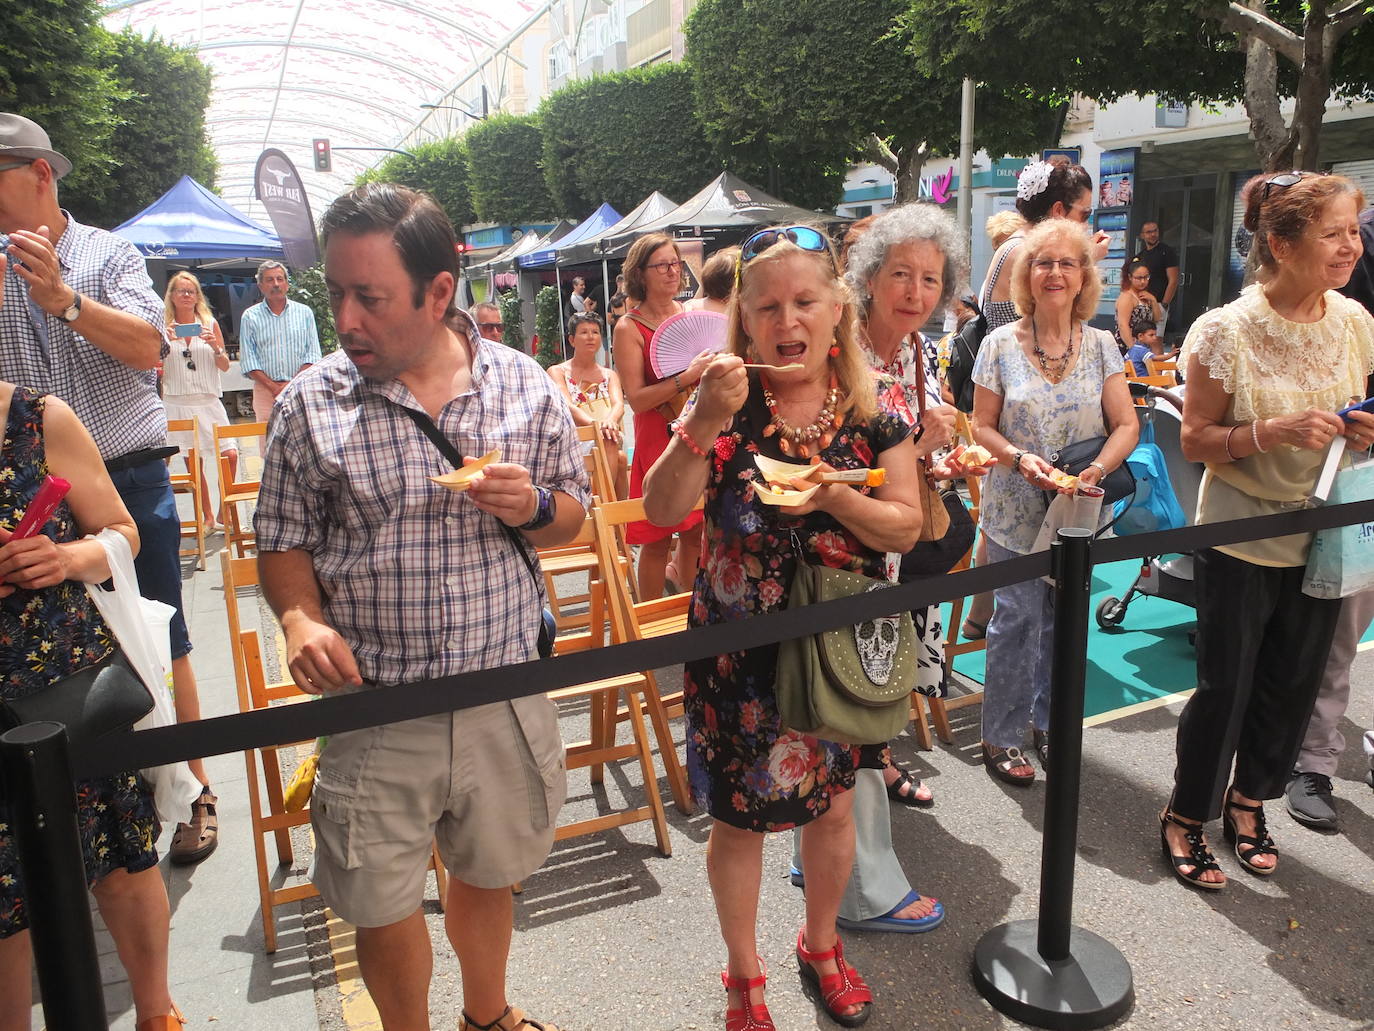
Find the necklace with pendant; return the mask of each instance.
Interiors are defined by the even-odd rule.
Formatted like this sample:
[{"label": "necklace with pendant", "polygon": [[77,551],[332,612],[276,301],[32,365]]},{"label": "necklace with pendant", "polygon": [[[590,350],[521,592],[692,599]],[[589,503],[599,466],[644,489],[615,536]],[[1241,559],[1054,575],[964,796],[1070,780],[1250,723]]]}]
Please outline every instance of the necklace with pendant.
[{"label": "necklace with pendant", "polygon": [[836,376],[832,372],[828,392],[821,410],[815,420],[804,426],[793,426],[780,416],[776,400],[768,386],[766,378],[761,376],[763,397],[772,421],[762,430],[765,437],[778,435],[780,449],[789,456],[795,454],[805,459],[818,454],[830,444],[840,424],[840,418],[837,414],[839,394]]},{"label": "necklace with pendant", "polygon": [[1032,316],[1033,352],[1037,358],[1043,372],[1052,383],[1058,384],[1065,375],[1067,368],[1075,353],[1075,347],[1073,341],[1072,327],[1070,328],[1069,341],[1063,354],[1055,357],[1049,356],[1041,347],[1038,338],[1038,329]]}]

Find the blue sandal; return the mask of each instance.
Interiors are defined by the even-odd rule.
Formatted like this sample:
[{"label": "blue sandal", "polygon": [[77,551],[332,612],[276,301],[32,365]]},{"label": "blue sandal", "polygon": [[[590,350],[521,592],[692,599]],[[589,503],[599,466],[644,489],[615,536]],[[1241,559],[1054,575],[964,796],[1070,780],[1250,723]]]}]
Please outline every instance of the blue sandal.
[{"label": "blue sandal", "polygon": [[911,890],[900,902],[885,914],[864,920],[851,920],[841,916],[836,917],[838,926],[850,930],[899,933],[921,933],[929,931],[941,924],[945,917],[945,909],[938,900],[931,899],[934,905],[930,914],[920,919],[898,918],[895,914],[923,897],[916,890]]}]

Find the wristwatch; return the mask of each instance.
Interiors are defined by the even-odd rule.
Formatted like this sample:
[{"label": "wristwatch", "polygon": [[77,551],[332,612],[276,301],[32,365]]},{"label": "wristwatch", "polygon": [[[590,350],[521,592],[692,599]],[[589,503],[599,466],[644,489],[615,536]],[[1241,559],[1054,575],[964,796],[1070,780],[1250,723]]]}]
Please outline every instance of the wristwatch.
[{"label": "wristwatch", "polygon": [[81,294],[74,290],[72,303],[57,315],[61,320],[68,323],[74,322],[79,316],[81,310],[82,298]]},{"label": "wristwatch", "polygon": [[549,525],[554,519],[556,515],[552,489],[534,484],[533,489],[535,491],[537,504],[533,516],[518,528],[523,531],[536,531]]}]

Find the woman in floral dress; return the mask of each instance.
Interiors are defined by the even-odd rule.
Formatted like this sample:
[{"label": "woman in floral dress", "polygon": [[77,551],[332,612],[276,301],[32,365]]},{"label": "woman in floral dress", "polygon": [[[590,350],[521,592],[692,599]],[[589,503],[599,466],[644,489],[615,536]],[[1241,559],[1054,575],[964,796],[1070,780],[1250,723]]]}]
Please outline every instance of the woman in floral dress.
[{"label": "woman in floral dress", "polygon": [[[757,233],[743,244],[737,294],[731,306],[727,350],[707,364],[695,402],[673,426],[671,442],[645,481],[646,513],[658,525],[674,525],[706,490],[704,562],[694,585],[691,626],[742,620],[783,608],[799,561],[886,578],[886,552],[905,552],[914,545],[921,524],[911,420],[900,384],[873,374],[855,341],[854,307],[823,233],[797,226]],[[764,833],[803,827],[802,848],[807,870],[806,919],[796,947],[802,977],[816,989],[833,1019],[855,1027],[870,1015],[872,994],[843,958],[835,921],[854,855],[853,794],[855,770],[879,765],[881,746],[857,747],[818,740],[782,727],[775,689],[777,644],[688,663],[685,679],[688,769],[693,796],[713,816],[707,869],[727,952],[727,1031],[770,1029],[755,930]],[[826,483],[799,508],[769,507],[757,498],[762,479],[753,460],[757,454],[791,462],[817,458],[833,469],[885,467],[886,482],[876,489]],[[745,361],[793,368],[751,372],[742,367]]]},{"label": "woman in floral dress", "polygon": [[[96,446],[68,406],[56,399],[0,382],[0,423],[6,427],[0,457],[0,664],[0,695],[9,700],[37,692],[59,679],[104,659],[116,644],[85,592],[84,583],[105,581],[110,574],[102,544],[81,537],[108,527],[123,533],[137,549],[137,532],[102,463]],[[136,772],[79,781],[76,786],[78,822],[87,878],[132,984],[138,1031],[167,1031],[180,1026],[168,992],[167,965],[170,909],[154,846],[159,830],[150,789]],[[29,1028],[31,1005],[31,955],[23,884],[6,798],[0,793],[0,1028]],[[23,541],[10,541],[10,534],[49,473],[71,481],[71,490],[41,534]]]}]

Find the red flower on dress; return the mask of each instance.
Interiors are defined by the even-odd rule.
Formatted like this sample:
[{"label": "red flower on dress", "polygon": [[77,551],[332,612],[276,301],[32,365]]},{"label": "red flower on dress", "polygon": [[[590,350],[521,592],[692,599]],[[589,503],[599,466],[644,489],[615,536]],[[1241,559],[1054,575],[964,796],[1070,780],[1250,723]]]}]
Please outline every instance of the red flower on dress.
[{"label": "red flower on dress", "polygon": [[776,740],[770,753],[768,764],[770,775],[780,791],[790,791],[803,781],[809,772],[817,763],[817,753],[800,736],[793,734],[784,734]]},{"label": "red flower on dress", "polygon": [[832,568],[843,568],[848,565],[852,555],[848,542],[842,534],[836,531],[824,531],[817,534],[813,540],[813,545],[816,552],[825,564]]},{"label": "red flower on dress", "polygon": [[758,596],[761,609],[766,610],[773,609],[781,602],[783,593],[781,585],[776,579],[765,579],[758,584]]}]

